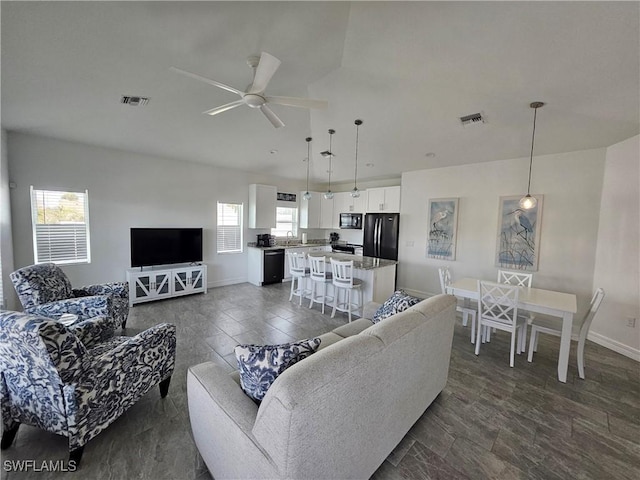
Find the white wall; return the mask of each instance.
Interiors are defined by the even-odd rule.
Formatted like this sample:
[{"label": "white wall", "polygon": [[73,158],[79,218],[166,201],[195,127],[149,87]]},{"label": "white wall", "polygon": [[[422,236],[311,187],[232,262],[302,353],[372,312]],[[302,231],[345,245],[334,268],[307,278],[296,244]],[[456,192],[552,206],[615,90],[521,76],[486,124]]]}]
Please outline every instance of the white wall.
[{"label": "white wall", "polygon": [[4,305],[6,309],[15,310],[17,303],[17,298],[8,274],[14,270],[13,255],[12,230],[11,222],[10,201],[9,173],[7,149],[7,133],[2,129],[0,143],[0,268],[0,274],[1,286],[0,305]]},{"label": "white wall", "polygon": [[627,319],[640,317],[640,174],[640,136],[636,136],[607,148],[602,193],[598,239],[593,287],[603,287],[606,295],[599,312],[595,318],[590,331],[589,338],[601,344],[640,361],[640,320],[636,320],[636,328],[627,327]]},{"label": "white wall", "polygon": [[[488,279],[496,278],[495,254],[498,223],[499,196],[525,194],[529,162],[527,158],[409,172],[403,173],[398,278],[398,286],[424,294],[438,293],[440,289],[437,268],[444,265],[449,266],[454,279],[467,276]],[[591,294],[595,257],[605,154],[604,148],[570,153],[535,157],[533,163],[532,194],[544,194],[541,232],[539,269],[534,275],[534,286],[578,294],[578,315],[585,311]],[[427,209],[429,198],[459,197],[458,236],[456,261],[426,259]]]},{"label": "white wall", "polygon": [[[216,286],[244,282],[247,278],[247,254],[216,254],[216,201],[244,203],[245,226],[248,215],[248,186],[252,183],[276,184],[280,191],[297,192],[303,189],[302,183],[183,161],[155,157],[42,137],[8,132],[9,174],[16,187],[11,192],[15,268],[33,264],[32,231],[30,217],[29,185],[44,189],[88,190],[92,264],[63,266],[73,285],[78,285],[108,281],[125,280],[125,270],[130,267],[129,227],[204,227],[203,257],[208,267],[209,286]],[[245,229],[244,244],[255,239],[255,230]]]}]

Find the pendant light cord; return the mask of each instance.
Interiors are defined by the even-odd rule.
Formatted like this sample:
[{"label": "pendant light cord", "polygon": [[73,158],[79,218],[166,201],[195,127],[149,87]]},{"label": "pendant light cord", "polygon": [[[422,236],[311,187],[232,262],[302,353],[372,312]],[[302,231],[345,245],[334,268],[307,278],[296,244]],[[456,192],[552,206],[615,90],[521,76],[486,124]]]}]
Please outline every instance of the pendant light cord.
[{"label": "pendant light cord", "polygon": [[308,137],[307,136],[306,141],[308,144],[307,168],[306,185],[306,192],[309,192],[309,166],[311,157],[310,150],[310,146],[312,139],[312,137]]},{"label": "pendant light cord", "polygon": [[530,162],[529,175],[528,180],[527,195],[531,194],[530,193],[530,188],[532,169],[532,162],[534,150],[534,146],[535,132],[536,126],[537,108],[540,108],[535,106],[534,111],[534,118],[533,125],[532,140],[531,145]]},{"label": "pendant light cord", "polygon": [[330,162],[329,169],[329,175],[328,192],[332,191],[331,190],[331,182],[332,162],[333,155],[332,144],[332,137],[334,132],[333,130],[329,130],[330,137],[329,158],[329,164]]},{"label": "pendant light cord", "polygon": [[355,160],[354,181],[354,190],[357,190],[357,166],[358,154],[359,132],[359,125],[363,122],[358,123],[357,119],[355,123],[356,125],[356,141],[355,156]]}]

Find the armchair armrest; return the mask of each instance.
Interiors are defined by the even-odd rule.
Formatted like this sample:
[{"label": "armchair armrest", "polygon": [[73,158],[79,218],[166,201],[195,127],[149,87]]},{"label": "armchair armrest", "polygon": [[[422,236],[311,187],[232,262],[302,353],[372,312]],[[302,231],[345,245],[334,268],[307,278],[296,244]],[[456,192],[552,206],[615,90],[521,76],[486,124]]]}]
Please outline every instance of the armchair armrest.
[{"label": "armchair armrest", "polygon": [[26,313],[42,316],[49,318],[56,319],[60,318],[63,314],[68,313],[77,315],[79,321],[99,316],[111,317],[112,305],[112,300],[111,295],[95,295],[61,300],[44,304],[36,305],[25,309]]},{"label": "armchair armrest", "polygon": [[102,316],[88,319],[78,323],[75,323],[67,328],[74,333],[87,349],[88,349],[95,345],[106,341],[114,335],[116,326],[110,318]]},{"label": "armchair armrest", "polygon": [[174,325],[163,323],[150,328],[116,346],[95,359],[79,384],[79,390],[96,393],[100,395],[113,395],[115,387],[119,394],[133,395],[133,397],[126,399],[125,403],[132,403],[154,386],[171,375],[175,364],[176,336],[176,329]]},{"label": "armchair armrest", "polygon": [[79,297],[98,295],[114,294],[121,297],[125,294],[128,299],[128,282],[113,282],[111,283],[97,284],[93,285],[83,286],[79,288],[73,289],[74,296]]}]

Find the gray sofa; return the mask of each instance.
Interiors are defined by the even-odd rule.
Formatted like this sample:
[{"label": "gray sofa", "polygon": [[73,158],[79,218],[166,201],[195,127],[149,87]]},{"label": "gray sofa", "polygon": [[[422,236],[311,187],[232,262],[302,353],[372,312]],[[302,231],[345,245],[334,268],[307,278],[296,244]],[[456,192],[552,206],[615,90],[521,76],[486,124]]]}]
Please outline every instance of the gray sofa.
[{"label": "gray sofa", "polygon": [[321,336],[323,342],[318,352],[291,367],[276,379],[259,406],[241,391],[237,373],[229,374],[211,362],[189,368],[187,388],[190,419],[195,443],[215,480],[230,478],[345,479],[370,477],[442,390],[447,380],[455,318],[456,299],[452,296],[437,295],[374,325],[364,317]]}]

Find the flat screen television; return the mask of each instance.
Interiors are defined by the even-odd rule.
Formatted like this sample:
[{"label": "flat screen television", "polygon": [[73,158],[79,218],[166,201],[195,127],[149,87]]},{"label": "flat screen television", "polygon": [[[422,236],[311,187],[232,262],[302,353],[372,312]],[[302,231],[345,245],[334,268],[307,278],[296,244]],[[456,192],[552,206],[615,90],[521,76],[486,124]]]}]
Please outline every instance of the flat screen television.
[{"label": "flat screen television", "polygon": [[202,257],[203,228],[131,228],[131,267],[138,267],[173,264],[183,263],[202,262]]}]

